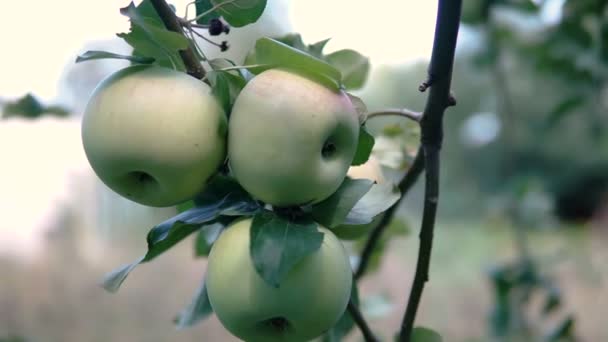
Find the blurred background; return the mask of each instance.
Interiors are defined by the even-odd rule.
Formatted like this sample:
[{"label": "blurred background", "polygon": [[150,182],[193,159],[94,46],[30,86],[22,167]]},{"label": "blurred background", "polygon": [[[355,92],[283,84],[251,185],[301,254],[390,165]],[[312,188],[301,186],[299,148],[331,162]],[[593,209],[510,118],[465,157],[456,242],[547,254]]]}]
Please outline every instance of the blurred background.
[{"label": "blurred background", "polygon": [[[416,323],[436,329],[448,341],[608,341],[608,265],[608,2],[601,0],[465,0],[452,87],[459,102],[446,113],[439,214],[430,277]],[[87,50],[105,50],[129,55],[131,48],[114,35],[128,30],[128,19],[118,13],[129,1],[34,0],[8,2],[0,13],[0,41],[3,47],[0,68],[0,342],[143,341],[234,341],[213,317],[190,329],[176,330],[171,320],[188,303],[204,274],[205,260],[193,258],[191,238],[153,262],[139,267],[116,295],[107,294],[97,284],[103,275],[117,266],[133,260],[145,252],[145,234],[151,227],[176,213],[174,209],[147,208],[122,199],[99,182],[88,165],[80,140],[80,118],[89,95],[99,81],[127,63],[103,60],[74,64],[75,57]],[[426,95],[418,92],[418,84],[425,79],[435,22],[436,1],[378,0],[371,2],[340,0],[271,0],[259,23],[231,31],[229,38],[231,49],[225,53],[201,41],[201,46],[212,57],[223,56],[241,63],[257,37],[299,32],[307,44],[331,37],[327,51],[352,47],[370,58],[373,67],[366,86],[357,93],[372,111],[389,107],[422,110]],[[419,181],[398,213],[408,232],[382,242],[384,253],[361,284],[362,308],[376,332],[388,341],[400,322],[414,270],[423,188]],[[380,147],[395,144],[395,127],[414,135],[403,120],[380,118],[368,122]],[[183,16],[188,1],[170,1]],[[414,151],[416,139],[401,139]],[[356,331],[348,337],[353,341],[363,340]]]}]

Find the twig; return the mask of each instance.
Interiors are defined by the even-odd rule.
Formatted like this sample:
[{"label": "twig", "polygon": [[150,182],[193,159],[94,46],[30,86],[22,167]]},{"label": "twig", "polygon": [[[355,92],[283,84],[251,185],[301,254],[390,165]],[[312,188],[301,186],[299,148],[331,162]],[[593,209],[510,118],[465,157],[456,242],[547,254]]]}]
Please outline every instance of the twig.
[{"label": "twig", "polygon": [[365,273],[374,250],[383,233],[389,225],[395,214],[396,210],[411,188],[416,182],[419,176],[424,169],[424,161],[422,149],[419,150],[411,166],[404,177],[400,182],[398,186],[401,193],[401,198],[392,207],[387,210],[379,223],[371,233],[365,245],[361,255],[361,259],[355,273],[355,280],[360,279]]},{"label": "twig", "polygon": [[369,113],[367,116],[367,120],[374,117],[385,116],[398,116],[405,117],[412,120],[419,122],[422,116],[422,113],[411,110],[406,108],[398,109],[385,109],[380,111]]},{"label": "twig", "polygon": [[440,152],[443,136],[443,118],[445,110],[450,104],[450,92],[453,64],[460,19],[462,0],[440,0],[438,6],[435,34],[429,72],[432,83],[421,123],[421,141],[425,164],[425,194],[423,215],[420,233],[420,244],[415,274],[407,306],[403,319],[399,336],[399,340],[403,342],[410,341],[416,315],[424,287],[429,278],[429,269],[437,208],[439,195],[439,182]]},{"label": "twig", "polygon": [[368,342],[374,342],[379,341],[373,334],[362,314],[352,300],[350,300],[347,309],[351,316],[354,321],[357,325],[361,331],[365,341]]},{"label": "twig", "polygon": [[[166,28],[187,38],[182,30],[182,27],[177,17],[169,6],[165,0],[151,0],[151,2]],[[190,45],[189,46],[185,49],[179,51],[180,56],[184,63],[188,74],[198,79],[202,79],[205,75],[205,71],[196,54]]]}]

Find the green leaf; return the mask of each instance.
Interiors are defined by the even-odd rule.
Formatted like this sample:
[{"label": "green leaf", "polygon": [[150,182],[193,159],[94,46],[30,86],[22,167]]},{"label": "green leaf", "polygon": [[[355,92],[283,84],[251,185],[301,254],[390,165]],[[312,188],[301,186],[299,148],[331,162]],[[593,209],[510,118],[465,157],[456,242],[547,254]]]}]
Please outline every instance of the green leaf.
[{"label": "green leaf", "polygon": [[569,315],[562,320],[545,336],[543,340],[547,342],[575,341],[574,332],[575,320],[573,316]]},{"label": "green leaf", "polygon": [[356,110],[358,115],[360,125],[363,125],[367,119],[368,110],[366,105],[361,98],[358,97],[349,93],[347,93],[347,94]]},{"label": "green leaf", "polygon": [[412,342],[442,342],[443,340],[440,334],[431,329],[423,327],[415,327],[412,332]]},{"label": "green leaf", "polygon": [[358,201],[348,214],[343,224],[366,224],[371,222],[374,217],[385,211],[398,201],[401,195],[398,189],[391,184],[374,184],[370,190]]},{"label": "green leaf", "polygon": [[260,18],[263,13],[267,3],[267,0],[211,0],[210,2],[217,7],[215,11],[219,14],[231,25],[235,27],[241,27],[255,22]]},{"label": "green leaf", "polygon": [[156,60],[150,57],[146,57],[129,55],[125,55],[117,54],[105,51],[90,50],[77,57],[76,63],[79,63],[85,61],[100,59],[122,59],[130,61],[133,63],[142,64],[148,64],[152,63]]},{"label": "green leaf", "polygon": [[[346,310],[342,315],[338,322],[323,336],[323,342],[339,342],[343,341],[344,337],[352,330],[355,324],[348,310]],[[357,284],[354,280],[352,283],[351,295],[350,300],[357,306],[359,306],[359,296],[358,291]]]},{"label": "green leaf", "polygon": [[328,228],[332,228],[343,223],[346,217],[355,205],[372,187],[373,181],[366,179],[359,179],[355,180],[347,177],[336,191],[328,198],[312,207],[312,214],[314,219],[322,225]]},{"label": "green leaf", "polygon": [[216,176],[207,186],[206,190],[195,199],[196,206],[177,215],[152,228],[147,236],[148,250],[146,255],[131,264],[122,267],[110,273],[103,281],[103,287],[111,292],[115,292],[133,269],[139,264],[152,260],[172,247],[197,230],[205,228],[205,224],[215,220],[222,215],[229,216],[252,215],[261,210],[259,203],[251,198],[238,184],[234,179],[224,176]]},{"label": "green leaf", "polygon": [[210,71],[207,75],[212,87],[212,93],[219,101],[225,113],[229,114],[236,99],[240,92],[248,81],[238,73],[237,74],[220,71]]},{"label": "green leaf", "polygon": [[[213,5],[210,0],[196,0],[195,3],[196,15],[197,17],[202,14],[208,12],[213,6]],[[196,20],[197,24],[205,25],[208,24],[211,19],[218,17],[218,15],[213,11],[201,17]]]},{"label": "green leaf", "polygon": [[304,52],[308,52],[308,48],[304,43],[300,34],[298,33],[289,33],[283,36],[274,38],[275,40],[287,45]]},{"label": "green leaf", "polygon": [[584,102],[585,97],[582,95],[576,95],[565,99],[557,104],[555,108],[550,112],[546,120],[546,126],[548,130],[554,127],[563,119],[575,109],[581,106]]},{"label": "green leaf", "polygon": [[222,216],[210,223],[203,226],[203,228],[198,231],[195,241],[195,256],[197,257],[208,256],[211,250],[212,245],[217,239],[223,230],[230,224],[234,221],[235,217],[233,216]]},{"label": "green leaf", "polygon": [[189,305],[181,312],[177,316],[174,321],[178,328],[181,329],[190,327],[207,317],[213,312],[208,296],[205,280],[203,280],[201,286],[199,287]]},{"label": "green leaf", "polygon": [[127,7],[120,9],[120,13],[130,18],[131,25],[129,33],[121,33],[117,35],[134,48],[134,56],[144,56],[154,58],[157,64],[166,67],[181,71],[185,70],[184,66],[178,51],[188,48],[188,39],[177,33],[167,30],[149,0],[143,0],[137,8],[132,1]]},{"label": "green leaf", "polygon": [[279,288],[282,280],[300,261],[320,248],[323,241],[324,234],[318,230],[318,225],[312,220],[303,220],[297,221],[285,219],[270,211],[262,211],[254,216],[251,229],[251,239],[250,252],[253,263],[259,275],[271,286]]},{"label": "green leaf", "polygon": [[102,281],[102,285],[105,290],[112,293],[116,292],[127,277],[134,268],[143,261],[144,257],[141,258],[132,263],[124,265],[120,267],[105,275]]},{"label": "green leaf", "polygon": [[331,39],[332,38],[328,38],[326,39],[325,39],[310,45],[308,45],[308,49],[307,49],[310,54],[318,58],[323,58],[323,51],[326,45]]},{"label": "green leaf", "polygon": [[176,208],[179,214],[194,207],[195,205],[193,200],[189,200],[189,201],[184,202],[177,205]]},{"label": "green leaf", "polygon": [[[265,37],[257,40],[254,50],[255,50],[253,59],[255,60],[254,64],[261,64],[267,66],[258,70],[250,70],[254,73],[259,73],[265,70],[275,68],[287,68],[293,71],[312,78],[321,83],[335,90],[339,90],[341,77],[340,73],[336,68],[324,61],[292,47],[273,39]],[[253,61],[251,59],[248,64]]]},{"label": "green leaf", "polygon": [[326,56],[325,60],[335,67],[340,71],[342,77],[341,80],[346,89],[357,89],[362,87],[366,83],[370,68],[370,63],[368,58],[353,50],[347,49],[340,50]]},{"label": "green leaf", "polygon": [[356,166],[364,164],[368,160],[374,146],[375,140],[373,136],[367,131],[363,124],[360,128],[358,143],[356,152],[351,165]]}]

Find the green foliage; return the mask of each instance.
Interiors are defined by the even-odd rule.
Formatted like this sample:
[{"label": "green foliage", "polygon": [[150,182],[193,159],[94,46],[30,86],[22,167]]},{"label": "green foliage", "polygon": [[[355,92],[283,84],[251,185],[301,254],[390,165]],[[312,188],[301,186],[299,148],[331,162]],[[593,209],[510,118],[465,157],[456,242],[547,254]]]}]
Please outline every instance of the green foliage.
[{"label": "green foliage", "polygon": [[[347,309],[337,323],[323,336],[323,342],[338,342],[342,341],[355,326],[355,323],[349,311]],[[350,300],[354,305],[358,307],[360,306],[360,302],[357,284],[354,280],[352,283],[351,296]]]},{"label": "green foliage", "polygon": [[78,56],[75,62],[78,63],[91,60],[102,59],[120,59],[127,60],[133,63],[140,64],[152,64],[156,59],[149,57],[116,54],[111,52],[92,50],[90,50]]},{"label": "green foliage", "polygon": [[428,328],[422,327],[415,327],[412,332],[412,336],[411,338],[412,342],[442,342],[443,340],[440,334],[433,330]]},{"label": "green foliage", "polygon": [[262,211],[254,216],[251,231],[251,241],[250,250],[253,263],[258,273],[269,285],[278,288],[282,280],[297,263],[320,248],[323,241],[324,234],[317,229],[318,225],[310,219],[290,219],[282,217],[271,211]]},{"label": "green foliage", "polygon": [[364,164],[369,158],[372,152],[374,146],[375,140],[373,136],[369,133],[363,124],[360,129],[358,142],[357,149],[355,155],[351,164],[355,166]]},{"label": "green foliage", "polygon": [[108,274],[103,281],[104,288],[111,292],[116,292],[132,270],[140,263],[148,262],[169,249],[197,230],[212,227],[207,224],[222,216],[252,215],[261,209],[258,203],[251,198],[232,178],[217,175],[202,194],[195,199],[195,206],[156,226],[149,232],[147,238],[148,250],[146,254],[134,262],[123,266]]},{"label": "green foliage", "polygon": [[154,58],[156,63],[162,66],[181,71],[185,71],[185,67],[179,55],[178,51],[188,47],[189,42],[183,35],[167,30],[149,0],[144,0],[136,7],[132,2],[126,7],[121,9],[121,13],[129,18],[131,25],[129,33],[121,33],[117,35],[134,48],[133,55],[143,57]]},{"label": "green foliage", "polygon": [[349,213],[356,204],[372,187],[374,181],[363,179],[354,180],[347,177],[336,191],[330,197],[319,203],[314,205],[312,209],[312,214],[315,220],[324,226],[330,228],[335,227],[343,223]]},{"label": "green foliage", "polygon": [[68,116],[69,112],[65,109],[59,106],[47,106],[40,102],[40,100],[30,93],[28,93],[22,97],[11,102],[5,103],[2,113],[2,118],[21,117],[31,119],[37,119],[44,115],[49,115],[63,117]]},{"label": "green foliage", "polygon": [[211,4],[213,4],[216,9],[215,11],[225,19],[230,24],[235,27],[241,27],[256,22],[262,14],[266,6],[267,0],[210,0]]},{"label": "green foliage", "polygon": [[398,201],[401,196],[399,189],[392,185],[393,184],[374,184],[370,190],[354,205],[344,220],[343,224],[356,225],[367,224],[371,222],[373,218],[385,211]]},{"label": "green foliage", "polygon": [[179,329],[190,327],[209,316],[213,311],[208,296],[205,281],[203,280],[200,286],[197,290],[190,304],[175,317],[174,322]]}]

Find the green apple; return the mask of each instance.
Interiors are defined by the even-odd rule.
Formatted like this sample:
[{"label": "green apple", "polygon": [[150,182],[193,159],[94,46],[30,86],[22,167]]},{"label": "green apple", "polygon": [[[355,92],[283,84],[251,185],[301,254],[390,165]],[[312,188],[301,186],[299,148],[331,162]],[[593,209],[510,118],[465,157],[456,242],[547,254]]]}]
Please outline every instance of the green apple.
[{"label": "green apple", "polygon": [[206,84],[184,73],[165,68],[146,65],[139,65],[123,69],[111,75],[100,83],[94,91],[86,107],[82,123],[82,139],[85,152],[90,164],[98,176],[110,189],[131,200],[145,205],[158,207],[171,206],[189,199],[199,192],[225,159],[227,120],[223,111]]},{"label": "green apple", "polygon": [[346,93],[334,90],[293,72],[279,69],[272,69],[260,73],[247,84],[237,98],[233,107],[229,124],[228,152],[231,171],[242,186],[256,198],[278,207],[285,207],[319,202],[334,193],[342,182],[355,154],[359,131],[358,114]]},{"label": "green apple", "polygon": [[[361,165],[350,167],[348,171],[347,176],[354,179],[370,179],[380,184],[386,181],[383,175],[381,166],[378,160],[371,155],[367,162]],[[346,240],[355,240],[367,235],[377,226],[382,219],[383,215],[382,213],[373,219],[370,223],[363,225],[343,225],[337,226],[331,229],[334,234],[341,239]]]},{"label": "green apple", "polygon": [[288,342],[308,341],[322,334],[334,325],[345,311],[350,297],[352,282],[352,272],[345,249],[335,235],[325,228],[319,228],[324,234],[324,241],[319,250],[301,260],[286,276],[277,289],[269,285],[257,274],[250,256],[250,235],[251,219],[245,219],[236,223],[223,232],[213,246],[208,261],[206,283],[210,304],[223,326],[237,337],[249,342]]}]

